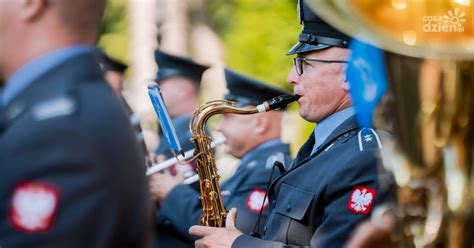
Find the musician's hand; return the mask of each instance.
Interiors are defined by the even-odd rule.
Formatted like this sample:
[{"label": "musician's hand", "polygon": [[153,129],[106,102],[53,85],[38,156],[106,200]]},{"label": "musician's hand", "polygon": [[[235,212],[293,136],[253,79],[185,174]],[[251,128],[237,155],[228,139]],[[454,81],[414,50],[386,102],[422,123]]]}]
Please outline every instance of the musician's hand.
[{"label": "musician's hand", "polygon": [[382,216],[380,220],[375,223],[369,220],[360,223],[357,227],[348,243],[346,244],[345,248],[376,248],[391,247],[391,231],[394,224],[394,220],[392,215],[387,214]]},{"label": "musician's hand", "polygon": [[145,161],[148,168],[152,167],[152,166],[160,163],[163,162],[167,159],[166,155],[162,154],[157,155],[156,153],[152,152],[149,153],[149,154],[145,156]]},{"label": "musician's hand", "polygon": [[149,161],[152,163],[158,164],[164,162],[167,158],[167,156],[163,154],[157,154],[159,155],[155,154],[157,153],[151,152],[148,157],[149,157]]},{"label": "musician's hand", "polygon": [[179,173],[175,176],[167,175],[159,173],[155,173],[149,177],[149,183],[150,191],[152,199],[156,201],[161,202],[163,201],[172,189],[178,185],[183,183],[185,178],[183,173]]},{"label": "musician's hand", "polygon": [[232,208],[229,212],[227,216],[226,223],[226,227],[224,228],[209,227],[194,225],[189,230],[190,235],[199,236],[203,237],[195,242],[195,246],[199,248],[204,247],[208,248],[213,247],[211,248],[231,247],[233,242],[243,233],[235,227],[235,222],[237,214],[237,208]]}]

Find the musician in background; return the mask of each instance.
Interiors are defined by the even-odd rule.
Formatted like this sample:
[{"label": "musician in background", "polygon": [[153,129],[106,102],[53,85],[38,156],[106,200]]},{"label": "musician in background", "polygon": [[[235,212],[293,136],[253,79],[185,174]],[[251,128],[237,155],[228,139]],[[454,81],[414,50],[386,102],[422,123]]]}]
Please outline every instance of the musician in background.
[{"label": "musician in background", "polygon": [[137,140],[138,141],[143,152],[143,156],[147,156],[147,149],[144,140],[142,129],[140,125],[140,119],[138,114],[134,113],[122,93],[123,91],[124,74],[128,67],[127,65],[118,60],[109,57],[105,52],[101,52],[99,59],[99,64],[104,74],[106,80],[118,98],[124,109],[126,114],[127,115],[132,126],[134,128]]},{"label": "musician in background", "polygon": [[95,46],[106,0],[37,0],[15,1],[1,0],[0,7],[0,81],[0,92],[0,247],[111,247],[147,247],[150,236],[150,208],[148,187],[145,175],[145,162],[140,153],[133,131],[114,93],[105,81],[97,61],[97,51]]},{"label": "musician in background", "polygon": [[[191,135],[189,128],[189,123],[193,112],[199,105],[199,100],[200,86],[203,74],[209,67],[195,62],[190,59],[170,54],[158,49],[155,52],[155,60],[158,66],[155,82],[160,86],[162,95],[169,115],[172,120],[177,135],[182,148],[186,151],[194,148],[194,144],[190,141]],[[167,146],[164,138],[160,138],[159,144],[155,151],[159,161],[173,157],[172,153]],[[173,174],[180,172],[185,173],[189,171],[195,171],[192,165],[185,166],[181,165],[177,165],[171,168]],[[161,129],[159,134],[161,137]]]},{"label": "musician in background", "polygon": [[[264,223],[269,202],[265,198],[267,185],[273,170],[273,178],[280,174],[279,169],[275,169],[274,163],[279,160],[282,169],[291,162],[289,145],[282,142],[281,137],[282,110],[250,115],[224,114],[217,125],[217,130],[225,136],[228,153],[240,159],[240,163],[234,175],[222,184],[221,189],[224,205],[228,208],[234,207],[239,209],[236,225],[242,230],[247,233],[253,232],[258,220],[258,216],[262,209],[260,222]],[[151,177],[150,184],[151,192],[160,205],[158,220],[161,225],[157,234],[157,247],[178,247],[177,239],[181,242],[180,247],[194,247],[194,238],[188,234],[189,227],[199,223],[199,219],[202,213],[201,204],[198,193],[188,185],[183,184],[183,178],[160,174],[156,174]],[[287,92],[267,85],[254,79],[226,69],[225,73],[228,91],[224,99],[236,101],[238,107],[254,106],[279,95],[287,94]],[[169,236],[172,229],[174,236]]]},{"label": "musician in background", "polygon": [[[194,145],[191,141],[192,134],[189,129],[189,124],[193,111],[199,107],[199,100],[200,86],[203,74],[209,67],[195,62],[190,59],[170,54],[158,49],[155,52],[155,59],[158,69],[155,81],[160,87],[161,93],[174,127],[180,143],[184,151],[194,149]],[[165,244],[170,247],[181,247],[186,245],[178,233],[174,230],[167,227],[163,222],[157,221],[156,230],[159,235],[156,241],[156,247],[160,248]],[[173,157],[173,155],[166,142],[161,129],[158,134],[161,138],[155,151],[150,156],[153,162],[158,163]],[[184,179],[184,175],[192,175],[196,173],[194,163],[185,163],[183,164],[176,164],[167,169],[170,174]],[[192,189],[197,193],[199,189],[198,181],[190,185]],[[152,182],[156,176],[151,176],[150,181]],[[155,212],[157,216],[159,211],[158,207]],[[156,202],[157,208],[160,202]]]}]

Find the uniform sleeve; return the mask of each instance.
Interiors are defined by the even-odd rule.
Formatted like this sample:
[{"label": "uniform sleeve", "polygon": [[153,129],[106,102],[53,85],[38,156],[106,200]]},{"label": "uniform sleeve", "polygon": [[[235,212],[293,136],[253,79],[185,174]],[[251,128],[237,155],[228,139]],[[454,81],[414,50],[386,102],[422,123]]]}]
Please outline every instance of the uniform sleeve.
[{"label": "uniform sleeve", "polygon": [[247,235],[240,235],[234,242],[231,247],[234,248],[245,248],[249,247],[268,248],[296,248],[303,247],[307,248],[308,246],[289,245],[279,242],[267,240],[263,240],[258,238]]},{"label": "uniform sleeve", "polygon": [[343,247],[358,223],[369,217],[373,207],[384,199],[379,189],[379,185],[377,177],[377,160],[373,151],[363,152],[357,152],[355,156],[348,156],[346,160],[347,166],[333,177],[326,190],[324,202],[324,213],[321,224],[313,235],[311,241],[311,247]]},{"label": "uniform sleeve", "polygon": [[[160,207],[158,221],[173,226],[179,233],[192,240],[196,240],[197,238],[188,234],[190,226],[199,224],[199,219],[202,213],[201,204],[199,198],[199,193],[188,185],[180,185],[173,189],[162,203]],[[237,188],[236,191],[231,193],[231,198],[226,204],[226,209],[237,208],[238,210],[236,225],[238,229],[247,234],[253,231],[262,204],[266,186],[270,171],[268,170],[262,170],[252,173],[250,178]],[[261,226],[263,226],[266,216],[266,211],[264,211],[261,218]]]},{"label": "uniform sleeve", "polygon": [[264,240],[254,237],[247,235],[240,235],[233,243],[231,247],[234,248],[245,248],[249,247],[270,248],[289,247],[293,247],[294,246],[289,246],[279,242]]},{"label": "uniform sleeve", "polygon": [[[27,181],[6,192],[11,201],[8,202],[15,211],[15,215],[24,216],[34,221],[37,216],[43,214],[45,218],[45,228],[37,228],[12,216],[8,222],[6,218],[0,225],[0,245],[7,247],[49,247],[53,246],[68,247],[82,247],[99,245],[99,239],[108,239],[117,232],[121,232],[120,239],[124,241],[130,241],[135,234],[138,238],[139,233],[148,234],[145,230],[144,220],[150,217],[144,207],[146,200],[146,184],[132,178],[135,173],[129,173],[132,177],[125,179],[132,184],[124,189],[117,188],[107,178],[116,176],[115,172],[111,171],[102,173],[98,172],[99,165],[86,162],[79,157],[61,155],[53,158],[54,155],[43,154],[42,161],[35,160],[24,174]],[[41,191],[43,195],[22,195],[22,200],[17,204],[11,199],[20,196],[20,190],[27,191],[33,188],[36,192]],[[128,210],[123,209],[124,202],[133,202]],[[122,222],[124,227],[115,227],[116,220]],[[125,195],[116,193],[127,191],[135,195]],[[41,230],[29,233],[28,227]],[[26,161],[20,161],[19,165],[27,165]],[[94,241],[90,241],[91,237],[98,238]],[[25,157],[20,160],[25,160],[31,157]],[[38,158],[42,156],[30,156]],[[0,210],[5,208],[1,205]],[[23,199],[30,196],[30,199]]]},{"label": "uniform sleeve", "polygon": [[199,193],[188,185],[182,185],[177,186],[173,189],[162,203],[161,203],[159,211],[158,221],[167,225],[172,225],[181,235],[195,241],[197,238],[189,234],[189,229],[191,226],[199,224],[199,220],[202,213],[200,200],[199,199]]},{"label": "uniform sleeve", "polygon": [[226,209],[237,208],[238,212],[237,211],[236,227],[245,234],[248,234],[252,232],[257,221],[260,210],[263,206],[263,211],[260,220],[260,227],[263,227],[266,219],[268,204],[268,198],[262,205],[266,191],[267,185],[271,170],[265,169],[264,168],[259,171],[251,172],[248,179],[241,185],[239,185],[238,189],[232,193],[231,199],[226,203]]}]

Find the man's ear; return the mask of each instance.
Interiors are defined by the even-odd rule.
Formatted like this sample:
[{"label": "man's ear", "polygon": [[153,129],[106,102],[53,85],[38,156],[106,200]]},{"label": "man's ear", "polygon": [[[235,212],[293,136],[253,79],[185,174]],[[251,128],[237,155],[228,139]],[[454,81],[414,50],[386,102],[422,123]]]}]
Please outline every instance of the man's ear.
[{"label": "man's ear", "polygon": [[266,113],[262,113],[254,115],[255,121],[255,132],[259,134],[261,134],[265,132],[268,128],[269,122],[268,118],[266,118]]},{"label": "man's ear", "polygon": [[36,19],[37,18],[43,14],[46,10],[47,6],[45,0],[21,0],[22,2],[20,17],[24,20],[29,22]]}]

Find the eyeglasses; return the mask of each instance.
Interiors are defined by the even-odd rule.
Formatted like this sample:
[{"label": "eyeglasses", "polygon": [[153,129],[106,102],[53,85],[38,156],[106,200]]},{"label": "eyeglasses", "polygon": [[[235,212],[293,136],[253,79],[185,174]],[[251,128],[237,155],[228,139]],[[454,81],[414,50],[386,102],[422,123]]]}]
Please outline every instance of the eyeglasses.
[{"label": "eyeglasses", "polygon": [[333,60],[314,59],[312,59],[299,57],[295,57],[294,59],[293,57],[293,63],[296,69],[296,71],[298,75],[302,75],[303,73],[303,62],[313,62],[332,63],[343,63],[347,64],[348,62],[349,61]]}]

